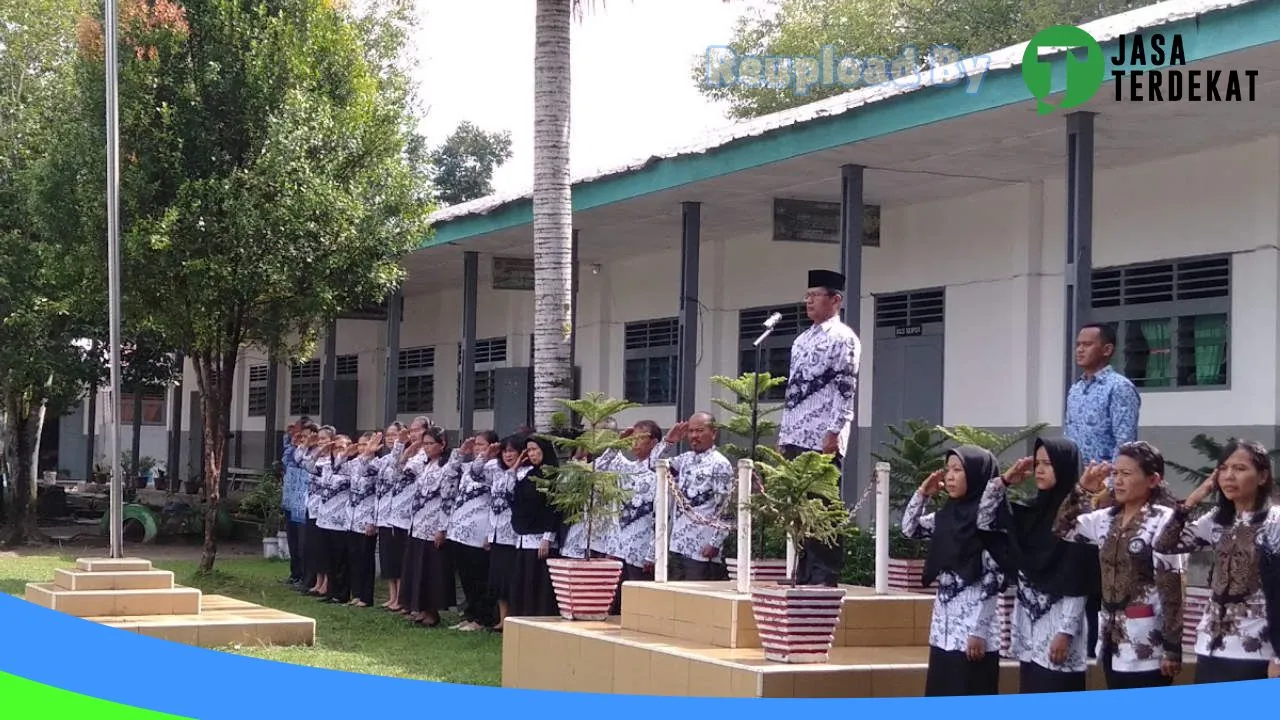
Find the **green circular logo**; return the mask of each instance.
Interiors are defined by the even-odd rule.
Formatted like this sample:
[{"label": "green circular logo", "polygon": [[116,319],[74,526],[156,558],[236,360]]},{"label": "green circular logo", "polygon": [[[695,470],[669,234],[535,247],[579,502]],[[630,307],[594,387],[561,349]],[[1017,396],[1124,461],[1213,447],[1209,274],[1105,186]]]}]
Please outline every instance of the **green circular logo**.
[{"label": "green circular logo", "polygon": [[[1026,47],[1022,63],[1022,76],[1028,89],[1036,99],[1038,114],[1047,114],[1056,109],[1064,110],[1082,105],[1090,100],[1100,89],[1105,77],[1105,58],[1098,42],[1085,30],[1075,26],[1059,25],[1046,28],[1035,35]],[[1056,106],[1046,101],[1052,90],[1052,64],[1039,58],[1039,50],[1043,47],[1067,47],[1068,51],[1065,56],[1066,74],[1066,86],[1064,95]],[[1082,48],[1086,51],[1086,57],[1082,60],[1071,51]]]}]

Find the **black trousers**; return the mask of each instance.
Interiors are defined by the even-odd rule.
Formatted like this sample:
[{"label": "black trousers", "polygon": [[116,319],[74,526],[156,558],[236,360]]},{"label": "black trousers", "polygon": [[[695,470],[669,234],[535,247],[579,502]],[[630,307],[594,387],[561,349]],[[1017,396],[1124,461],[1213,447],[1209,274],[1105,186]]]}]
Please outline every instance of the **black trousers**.
[{"label": "black trousers", "polygon": [[632,565],[624,562],[622,572],[615,597],[608,614],[613,616],[617,616],[621,615],[622,607],[622,596],[623,584],[628,581],[647,581],[652,582],[654,579],[654,571],[651,569],[647,571],[644,568]]},{"label": "black trousers", "polygon": [[286,524],[287,545],[290,557],[290,580],[301,582],[306,575],[304,567],[303,542],[302,537],[305,524],[289,521]]},{"label": "black trousers", "polygon": [[348,532],[347,543],[350,595],[368,605],[373,605],[374,597],[376,568],[375,555],[377,543],[377,536],[358,532]]},{"label": "black trousers", "polygon": [[1099,594],[1088,598],[1086,603],[1087,639],[1087,656],[1092,659],[1097,657],[1096,649],[1099,629],[1099,614],[1101,610],[1101,598]]},{"label": "black trousers", "polygon": [[726,566],[722,562],[708,561],[700,561],[688,558],[675,553],[670,553],[668,571],[670,581],[721,581],[729,579]]},{"label": "black trousers", "polygon": [[1020,666],[1019,679],[1019,694],[1029,694],[1071,692],[1082,692],[1086,690],[1086,672],[1064,672],[1054,671],[1032,662],[1021,662]]},{"label": "black trousers", "polygon": [[448,551],[452,557],[452,563],[455,568],[465,596],[465,607],[462,618],[487,627],[496,624],[496,600],[488,588],[489,562],[489,553],[482,548],[470,546],[450,540],[448,544]]},{"label": "black trousers", "polygon": [[952,696],[997,695],[999,686],[1000,658],[998,653],[987,651],[982,660],[975,662],[968,660],[966,653],[958,651],[944,651],[931,645],[926,677],[925,697]]},{"label": "black trousers", "polygon": [[1159,670],[1136,672],[1117,671],[1113,669],[1112,658],[1109,653],[1105,653],[1098,661],[1102,665],[1108,689],[1115,690],[1148,688],[1167,687],[1172,684],[1173,678],[1166,676]]},{"label": "black trousers", "polygon": [[1251,660],[1235,659],[1197,655],[1194,682],[1198,684],[1203,684],[1267,679],[1268,660]]},{"label": "black trousers", "polygon": [[[834,545],[828,545],[817,540],[808,539],[798,548],[800,555],[796,572],[796,581],[798,585],[835,587],[839,582],[844,562],[844,550],[842,541],[838,539]],[[821,451],[804,448],[794,445],[784,445],[781,452],[786,459],[792,460],[807,451]],[[833,461],[837,468],[842,468],[843,456],[838,453]]]},{"label": "black trousers", "polygon": [[323,532],[318,528],[314,517],[308,517],[302,528],[302,550],[304,561],[304,583],[307,589],[313,587],[316,583],[319,575],[327,573],[328,558],[326,553]]},{"label": "black trousers", "polygon": [[326,598],[340,602],[348,602],[351,592],[348,553],[347,531],[339,530],[320,530],[324,533],[326,547],[328,551],[328,591]]}]

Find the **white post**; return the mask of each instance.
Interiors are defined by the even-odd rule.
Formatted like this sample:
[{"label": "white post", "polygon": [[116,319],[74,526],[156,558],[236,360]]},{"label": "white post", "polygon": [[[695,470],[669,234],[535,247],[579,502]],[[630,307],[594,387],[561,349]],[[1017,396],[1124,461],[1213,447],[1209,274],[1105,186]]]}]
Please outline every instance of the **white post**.
[{"label": "white post", "polygon": [[888,594],[890,519],[890,465],[886,462],[878,462],[875,466],[876,498],[875,513],[875,588],[877,594]]},{"label": "white post", "polygon": [[786,578],[794,581],[797,568],[797,553],[794,538],[789,534],[787,538],[786,549]]},{"label": "white post", "polygon": [[656,583],[664,583],[668,582],[669,528],[670,498],[669,490],[671,459],[661,459],[657,467],[654,505],[655,515],[654,562],[654,578]]},{"label": "white post", "polygon": [[749,459],[744,458],[738,462],[738,490],[737,537],[737,593],[749,594],[752,575],[751,559],[752,555],[752,521],[749,506],[751,495],[754,463]]},{"label": "white post", "polygon": [[112,470],[109,500],[109,520],[110,558],[123,559],[123,482],[120,452],[121,334],[121,270],[119,190],[120,186],[119,155],[117,0],[106,0],[104,24],[106,111],[106,200],[108,273],[109,354],[110,382],[107,403],[107,450]]}]

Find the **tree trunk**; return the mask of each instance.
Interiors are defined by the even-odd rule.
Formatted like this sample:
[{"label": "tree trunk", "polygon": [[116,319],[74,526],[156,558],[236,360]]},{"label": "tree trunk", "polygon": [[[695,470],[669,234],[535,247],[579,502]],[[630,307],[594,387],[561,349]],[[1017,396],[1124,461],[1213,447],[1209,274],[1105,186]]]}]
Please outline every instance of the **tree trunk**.
[{"label": "tree trunk", "polygon": [[208,572],[212,570],[217,554],[217,524],[221,503],[222,474],[230,412],[236,352],[219,354],[208,352],[192,353],[200,395],[203,431],[205,511],[204,540],[199,572]]},{"label": "tree trunk", "polygon": [[572,217],[570,175],[570,110],[571,106],[570,39],[573,0],[537,0],[534,69],[535,73],[533,223],[534,236],[535,308],[533,389],[534,395],[534,426],[545,430],[550,427],[552,413],[566,411],[559,400],[570,400],[573,386],[570,347],[573,336],[571,312],[572,266]]},{"label": "tree trunk", "polygon": [[7,544],[18,545],[42,537],[37,528],[37,502],[38,494],[36,472],[38,465],[39,444],[46,412],[46,401],[32,402],[22,393],[11,391],[4,397],[7,422],[4,429],[6,434],[5,443],[6,463],[12,472],[13,502],[12,514],[13,520]]}]

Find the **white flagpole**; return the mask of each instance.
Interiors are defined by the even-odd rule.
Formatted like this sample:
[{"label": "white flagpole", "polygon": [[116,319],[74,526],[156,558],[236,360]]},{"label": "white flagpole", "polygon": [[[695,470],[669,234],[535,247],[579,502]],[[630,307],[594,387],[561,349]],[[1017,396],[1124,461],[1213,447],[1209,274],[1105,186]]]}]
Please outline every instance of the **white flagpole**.
[{"label": "white flagpole", "polygon": [[105,83],[106,89],[107,193],[109,311],[110,375],[107,409],[107,445],[112,471],[110,489],[110,558],[123,558],[122,531],[122,473],[120,453],[120,424],[119,420],[121,379],[120,282],[119,155],[118,85],[117,0],[105,0]]}]

